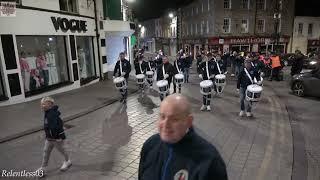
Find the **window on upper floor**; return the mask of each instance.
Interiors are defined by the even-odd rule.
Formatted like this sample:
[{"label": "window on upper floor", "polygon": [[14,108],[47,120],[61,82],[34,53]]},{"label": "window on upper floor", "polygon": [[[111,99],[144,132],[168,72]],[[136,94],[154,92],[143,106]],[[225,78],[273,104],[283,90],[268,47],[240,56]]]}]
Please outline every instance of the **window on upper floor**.
[{"label": "window on upper floor", "polygon": [[222,30],[223,28],[223,33],[230,33],[231,25],[231,19],[229,18],[224,18],[223,23],[223,25]]},{"label": "window on upper floor", "polygon": [[298,34],[301,35],[302,35],[303,31],[303,23],[299,23],[298,26]]},{"label": "window on upper floor", "polygon": [[79,12],[77,10],[77,0],[59,0],[60,10],[70,12],[75,13]]},{"label": "window on upper floor", "polygon": [[210,0],[207,0],[207,2],[208,12],[210,9]]},{"label": "window on upper floor", "polygon": [[206,29],[207,33],[208,34],[209,34],[210,28],[208,19],[206,23],[207,23]]},{"label": "window on upper floor", "polygon": [[308,25],[308,35],[311,36],[312,36],[313,32],[313,24],[311,23],[309,24]]},{"label": "window on upper floor", "polygon": [[240,8],[243,9],[249,9],[249,0],[240,0]]},{"label": "window on upper floor", "polygon": [[257,9],[258,10],[265,10],[266,8],[266,0],[258,0],[256,1],[257,5],[256,3]]},{"label": "window on upper floor", "polygon": [[201,11],[203,14],[204,10],[204,5],[202,1],[201,6]]},{"label": "window on upper floor", "polygon": [[264,33],[265,31],[265,20],[263,19],[258,19],[257,22],[257,29],[258,33]]},{"label": "window on upper floor", "polygon": [[241,33],[248,33],[248,19],[242,19],[241,24]]},{"label": "window on upper floor", "polygon": [[231,9],[231,0],[224,0],[224,9]]}]

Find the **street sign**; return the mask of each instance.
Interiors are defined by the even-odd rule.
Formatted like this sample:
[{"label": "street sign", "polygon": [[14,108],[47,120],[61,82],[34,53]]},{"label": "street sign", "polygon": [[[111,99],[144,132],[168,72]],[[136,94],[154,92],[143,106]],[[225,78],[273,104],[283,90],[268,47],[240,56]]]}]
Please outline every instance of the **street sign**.
[{"label": "street sign", "polygon": [[7,2],[3,1],[5,2],[0,2],[0,16],[3,17],[15,17],[16,15],[16,2]]}]

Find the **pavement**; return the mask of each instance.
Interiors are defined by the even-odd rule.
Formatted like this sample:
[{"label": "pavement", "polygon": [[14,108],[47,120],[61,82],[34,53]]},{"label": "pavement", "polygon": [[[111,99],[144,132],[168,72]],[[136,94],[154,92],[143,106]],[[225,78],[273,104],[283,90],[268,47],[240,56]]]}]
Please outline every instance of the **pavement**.
[{"label": "pavement", "polygon": [[[156,123],[159,111],[160,100],[156,91],[152,91],[142,98],[137,92],[130,95],[126,107],[116,101],[108,105],[107,100],[118,98],[118,93],[113,89],[113,85],[107,82],[101,82],[72,92],[57,95],[58,102],[61,106],[62,114],[69,117],[75,114],[79,114],[65,123],[67,133],[66,148],[71,154],[73,165],[67,172],[59,172],[58,168],[62,161],[61,155],[54,151],[50,160],[48,174],[44,179],[75,179],[79,180],[86,179],[137,179],[140,152],[143,142],[153,134],[157,132]],[[238,118],[239,108],[239,97],[235,90],[235,79],[230,78],[223,94],[213,98],[212,112],[200,112],[201,98],[198,79],[196,74],[191,74],[190,83],[183,85],[182,94],[186,95],[192,103],[192,108],[195,119],[194,126],[197,132],[218,148],[227,166],[229,179],[257,180],[294,179],[295,153],[293,130],[287,103],[280,94],[288,92],[285,82],[265,82],[262,100],[253,106],[254,118]],[[44,136],[42,131],[38,131],[0,144],[0,170],[24,170],[33,171],[39,167],[41,161]],[[38,119],[33,124],[42,124],[42,120],[38,102],[27,103],[22,107],[29,108],[29,112],[22,108],[16,109],[18,105],[7,107],[6,112],[14,112],[16,119],[12,120],[13,124],[21,125],[20,130],[32,127],[26,123],[21,123],[21,112],[27,113],[23,117],[29,121],[32,116]],[[314,159],[307,164],[314,164],[313,169],[307,171],[314,174],[308,176],[308,180],[313,180],[319,173],[319,158],[316,153],[318,145],[315,140],[320,131],[310,123],[304,131],[312,129],[313,139],[305,140],[305,144],[310,143],[310,155]],[[315,122],[315,116],[309,117],[310,122]],[[10,125],[9,120],[3,120],[9,124],[6,128]],[[274,91],[275,84],[279,87]],[[131,86],[135,87],[134,83],[130,82]],[[16,129],[11,129],[13,135]],[[1,132],[5,129],[1,125]],[[33,113],[37,115],[26,116]],[[310,110],[310,115],[315,109]],[[1,110],[1,118],[4,111]]]},{"label": "pavement", "polygon": [[[109,105],[119,100],[120,94],[115,88],[111,78],[107,79],[107,80],[74,90],[68,92],[57,94],[52,96],[55,100],[58,105],[62,113],[62,119],[66,122],[89,113],[107,105]],[[2,107],[0,107],[1,126],[0,133],[0,143],[20,137],[24,135],[32,133],[38,131],[42,129],[43,118],[43,114],[40,108],[40,99],[33,101],[19,104]],[[137,87],[130,76],[129,82],[130,81],[128,89],[129,94],[133,93],[137,91]]]}]

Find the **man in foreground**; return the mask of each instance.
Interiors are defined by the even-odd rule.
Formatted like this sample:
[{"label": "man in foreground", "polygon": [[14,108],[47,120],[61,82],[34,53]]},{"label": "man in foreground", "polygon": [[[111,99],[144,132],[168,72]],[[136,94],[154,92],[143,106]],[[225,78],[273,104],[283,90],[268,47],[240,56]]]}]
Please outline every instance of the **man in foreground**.
[{"label": "man in foreground", "polygon": [[187,98],[179,94],[173,94],[164,99],[160,107],[160,113],[158,123],[159,134],[154,135],[147,140],[142,147],[141,156],[139,167],[139,180],[147,180],[151,179],[156,180],[170,180],[174,179],[181,180],[228,180],[227,176],[226,167],[224,162],[216,148],[197,134],[192,127],[193,121],[193,116],[191,110],[191,106]]}]

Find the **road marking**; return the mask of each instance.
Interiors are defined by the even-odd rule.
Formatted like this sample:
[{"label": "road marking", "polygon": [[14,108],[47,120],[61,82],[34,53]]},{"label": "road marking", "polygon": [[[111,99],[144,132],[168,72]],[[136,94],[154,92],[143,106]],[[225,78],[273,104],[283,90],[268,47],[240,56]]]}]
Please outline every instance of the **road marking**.
[{"label": "road marking", "polygon": [[272,154],[273,154],[276,137],[276,132],[277,127],[275,110],[275,106],[274,102],[272,98],[269,97],[267,98],[271,105],[270,108],[270,110],[272,114],[272,118],[270,124],[270,128],[269,135],[270,133],[269,140],[268,145],[267,145],[264,158],[258,171],[257,178],[255,179],[259,180],[263,180],[266,175],[266,172],[270,164],[272,158]]}]

